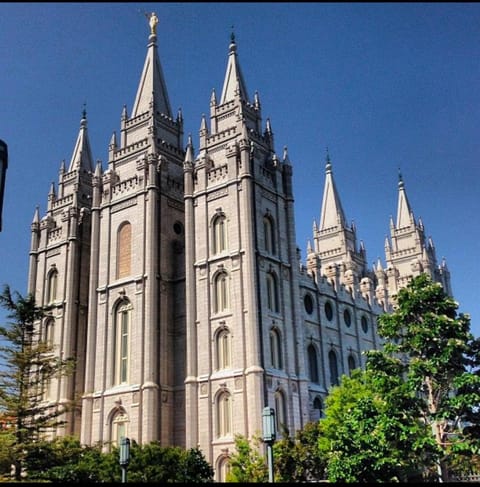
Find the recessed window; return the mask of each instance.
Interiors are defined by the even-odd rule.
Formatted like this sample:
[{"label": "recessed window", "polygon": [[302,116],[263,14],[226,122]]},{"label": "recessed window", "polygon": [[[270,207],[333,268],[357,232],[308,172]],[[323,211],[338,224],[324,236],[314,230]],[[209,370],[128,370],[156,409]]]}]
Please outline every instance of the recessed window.
[{"label": "recessed window", "polygon": [[310,294],[306,294],[304,298],[304,304],[305,310],[308,314],[312,314],[313,310],[313,302],[312,298]]},{"label": "recessed window", "polygon": [[345,309],[344,312],[344,321],[347,327],[350,327],[351,323],[351,315],[348,309]]},{"label": "recessed window", "polygon": [[325,313],[326,316],[329,321],[331,321],[333,317],[333,310],[331,305],[330,302],[326,302],[324,307]]},{"label": "recessed window", "polygon": [[361,321],[361,325],[362,329],[366,334],[368,331],[368,321],[366,317],[367,316],[362,316]]}]

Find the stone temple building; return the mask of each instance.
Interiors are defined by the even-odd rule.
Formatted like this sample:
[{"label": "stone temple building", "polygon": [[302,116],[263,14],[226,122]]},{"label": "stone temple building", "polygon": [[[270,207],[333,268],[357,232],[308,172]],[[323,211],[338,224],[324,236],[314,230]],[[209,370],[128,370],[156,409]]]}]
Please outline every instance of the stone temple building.
[{"label": "stone temple building", "polygon": [[321,212],[306,252],[306,261],[301,263],[296,241],[292,165],[286,147],[277,152],[269,118],[263,122],[259,94],[248,94],[233,34],[229,45],[223,89],[210,94],[210,114],[200,119],[199,139],[184,138],[182,113],[173,114],[158,52],[156,24],[151,22],[144,65],[133,106],[122,110],[119,133],[114,132],[109,142],[107,167],[93,160],[84,112],[70,164],[61,163],[58,180],[48,192],[46,213],[35,210],[31,231],[28,289],[46,311],[46,318],[38,323],[43,335],[63,358],[76,357],[75,375],[54,380],[45,386],[44,400],[56,405],[76,399],[77,408],[66,414],[67,426],[56,434],[76,434],[84,444],[116,444],[123,435],[142,444],[157,440],[163,444],[200,448],[215,470],[216,480],[223,480],[236,433],[251,438],[262,433],[262,412],[266,406],[274,408],[278,434],[284,425],[292,433],[321,416],[327,390],[352,369],[364,366],[363,351],[382,346],[376,333],[377,315],[391,310],[393,295],[414,276],[426,271],[451,294],[449,273],[445,261],[438,265],[432,240],[426,238],[423,223],[414,217],[401,176],[398,185],[398,210],[385,243],[386,264],[368,268],[365,247],[357,241],[356,226],[347,224],[328,155]]}]

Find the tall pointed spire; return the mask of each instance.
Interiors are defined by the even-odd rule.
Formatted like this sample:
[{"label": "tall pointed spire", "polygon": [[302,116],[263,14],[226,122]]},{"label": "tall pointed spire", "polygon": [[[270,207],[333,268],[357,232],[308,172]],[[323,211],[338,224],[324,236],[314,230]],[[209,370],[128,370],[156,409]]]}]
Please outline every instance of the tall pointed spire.
[{"label": "tall pointed spire", "polygon": [[397,213],[396,228],[401,228],[409,226],[414,221],[413,216],[407,196],[405,189],[404,184],[401,173],[399,171],[399,179],[398,186],[399,190],[398,201]]},{"label": "tall pointed spire", "polygon": [[84,107],[80,124],[80,128],[79,132],[73,153],[69,167],[69,172],[76,169],[82,168],[88,171],[93,171],[93,160],[88,136],[87,129],[86,111]]},{"label": "tall pointed spire", "polygon": [[225,78],[220,100],[220,104],[223,104],[235,98],[236,91],[240,99],[248,101],[248,94],[243,76],[241,71],[237,53],[237,46],[235,42],[235,37],[232,31],[231,40],[229,47],[229,55]]},{"label": "tall pointed spire", "polygon": [[156,31],[156,27],[158,23],[158,19],[155,13],[151,13],[149,17],[151,32],[150,30],[148,49],[143,69],[134,104],[131,116],[132,118],[149,111],[153,95],[155,109],[161,113],[171,118],[172,113],[165,82],[162,68],[158,56],[156,40],[157,40]]},{"label": "tall pointed spire", "polygon": [[322,205],[319,230],[323,230],[337,226],[339,224],[343,227],[346,221],[345,216],[334,180],[333,176],[331,163],[329,154],[327,149],[326,164],[326,177]]}]

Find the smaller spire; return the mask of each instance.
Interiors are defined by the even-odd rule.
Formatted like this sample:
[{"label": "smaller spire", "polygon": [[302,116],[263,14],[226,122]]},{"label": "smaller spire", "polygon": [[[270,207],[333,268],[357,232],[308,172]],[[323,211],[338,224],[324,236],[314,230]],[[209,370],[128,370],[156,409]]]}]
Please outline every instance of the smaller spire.
[{"label": "smaller spire", "polygon": [[192,138],[191,134],[189,134],[187,143],[185,159],[184,162],[186,163],[193,164],[194,158],[194,152]]},{"label": "smaller spire", "polygon": [[291,165],[291,164],[288,153],[288,149],[286,145],[284,146],[283,155],[283,163],[286,164]]},{"label": "smaller spire", "polygon": [[181,107],[180,107],[177,112],[177,122],[181,123],[183,120],[183,113]]},{"label": "smaller spire", "polygon": [[217,105],[217,101],[215,88],[213,88],[212,91],[211,95],[210,104],[211,106],[215,106]]},{"label": "smaller spire", "polygon": [[254,106],[257,110],[260,109],[261,105],[258,91],[255,91],[254,96]]},{"label": "smaller spire", "polygon": [[39,206],[37,205],[35,209],[34,215],[33,217],[32,224],[38,224],[40,220],[39,213]]}]

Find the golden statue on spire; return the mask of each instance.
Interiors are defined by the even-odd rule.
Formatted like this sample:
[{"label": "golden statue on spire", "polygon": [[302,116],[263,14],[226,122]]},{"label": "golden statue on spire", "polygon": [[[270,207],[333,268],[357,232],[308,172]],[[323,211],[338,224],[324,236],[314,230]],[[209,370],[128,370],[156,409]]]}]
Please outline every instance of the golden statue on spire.
[{"label": "golden statue on spire", "polygon": [[159,20],[155,12],[150,12],[152,13],[146,14],[146,15],[149,20],[150,29],[151,31],[151,35],[156,35],[157,23],[158,25]]}]

